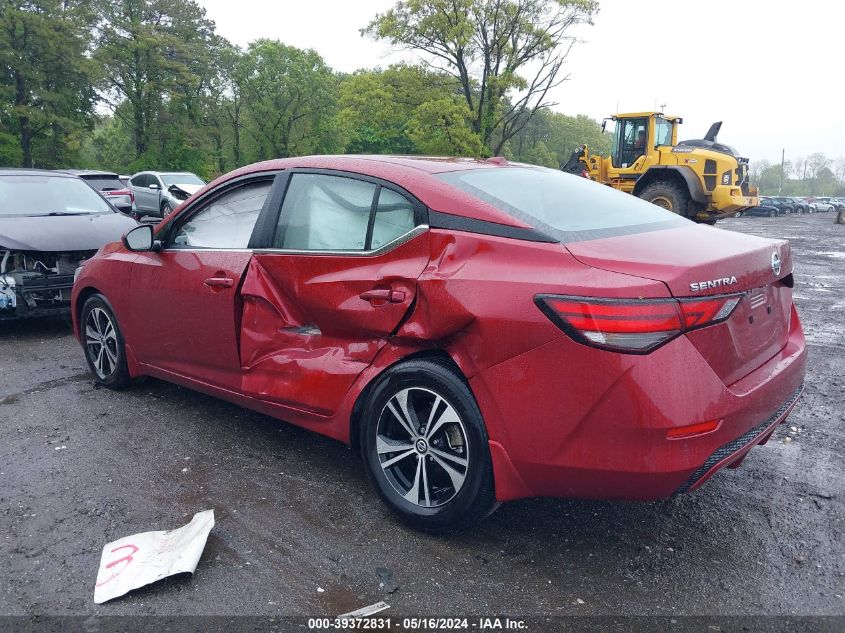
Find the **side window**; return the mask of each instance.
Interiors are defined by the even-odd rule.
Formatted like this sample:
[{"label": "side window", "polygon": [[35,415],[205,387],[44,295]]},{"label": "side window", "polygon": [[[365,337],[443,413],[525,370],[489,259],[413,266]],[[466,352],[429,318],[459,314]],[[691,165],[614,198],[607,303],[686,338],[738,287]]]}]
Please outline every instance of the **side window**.
[{"label": "side window", "polygon": [[331,175],[298,173],[292,175],[285,197],[274,244],[276,248],[300,250],[331,250],[352,251],[365,249],[370,215],[376,188],[374,184],[355,179]]},{"label": "side window", "polygon": [[657,117],[655,121],[655,135],[656,133],[655,145],[660,146],[667,146],[671,145],[673,127],[673,123],[665,119]]},{"label": "side window", "polygon": [[247,248],[252,233],[260,212],[272,186],[272,181],[267,180],[241,185],[210,202],[180,226],[171,244],[175,247],[210,248]]},{"label": "side window", "polygon": [[134,177],[130,181],[134,187],[146,187],[146,181],[147,175],[141,174]]},{"label": "side window", "polygon": [[381,188],[379,194],[373,226],[370,249],[376,249],[410,231],[415,225],[414,209],[409,201],[403,196],[389,189]]},{"label": "side window", "polygon": [[620,167],[624,168],[629,167],[635,162],[637,158],[646,152],[648,119],[629,119],[624,122],[623,142]]}]

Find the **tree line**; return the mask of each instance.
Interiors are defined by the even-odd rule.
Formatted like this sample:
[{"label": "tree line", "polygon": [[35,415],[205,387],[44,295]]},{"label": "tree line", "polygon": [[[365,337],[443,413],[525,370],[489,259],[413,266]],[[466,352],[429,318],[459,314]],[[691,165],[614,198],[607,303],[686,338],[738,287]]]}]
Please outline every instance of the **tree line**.
[{"label": "tree line", "polygon": [[569,116],[550,110],[549,91],[565,79],[560,70],[574,42],[573,26],[589,22],[598,5],[592,0],[401,0],[385,13],[374,16],[360,34],[415,52],[420,61],[341,74],[328,66],[316,50],[297,48],[272,39],[258,39],[242,49],[221,37],[201,6],[192,0],[0,0],[0,161],[1,165],[53,168],[97,168],[131,173],[142,169],[189,170],[207,178],[245,164],[272,158],[325,153],[382,153],[481,156],[497,155],[558,168],[581,142],[605,150],[610,144],[597,122],[585,116]]},{"label": "tree line", "polygon": [[789,161],[784,161],[783,166],[779,163],[774,164],[767,160],[752,161],[750,168],[750,181],[757,185],[761,193],[766,195],[809,196],[845,196],[845,156],[834,160],[829,158],[823,153],[814,153],[804,158],[800,157]]}]

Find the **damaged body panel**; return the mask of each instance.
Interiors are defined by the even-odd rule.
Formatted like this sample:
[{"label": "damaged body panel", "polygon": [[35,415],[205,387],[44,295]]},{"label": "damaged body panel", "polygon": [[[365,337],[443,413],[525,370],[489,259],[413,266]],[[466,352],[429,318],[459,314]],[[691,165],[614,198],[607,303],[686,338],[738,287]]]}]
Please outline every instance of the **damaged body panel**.
[{"label": "damaged body panel", "polygon": [[430,260],[428,234],[421,234],[385,254],[366,257],[351,256],[337,257],[257,253],[247,273],[241,291],[243,306],[240,353],[243,372],[242,391],[266,400],[284,403],[323,415],[335,413],[354,380],[372,361],[414,303],[417,279]]},{"label": "damaged body panel", "polygon": [[136,225],[132,220],[120,214],[87,184],[77,177],[63,173],[34,170],[0,170],[0,319],[12,319],[60,314],[68,310],[76,270],[105,244],[119,239],[124,232]]},{"label": "damaged body panel", "polygon": [[0,260],[0,318],[16,318],[47,315],[68,310],[74,278],[74,273],[81,263],[95,254],[96,250],[63,252],[13,251],[7,249]]}]

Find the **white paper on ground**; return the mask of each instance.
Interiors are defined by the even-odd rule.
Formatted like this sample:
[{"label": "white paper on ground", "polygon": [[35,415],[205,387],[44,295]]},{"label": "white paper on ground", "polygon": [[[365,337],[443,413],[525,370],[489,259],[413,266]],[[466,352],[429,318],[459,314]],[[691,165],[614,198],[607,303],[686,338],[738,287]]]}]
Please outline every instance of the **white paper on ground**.
[{"label": "white paper on ground", "polygon": [[390,608],[388,604],[382,601],[359,609],[354,611],[337,616],[338,619],[349,619],[364,618],[387,609]]},{"label": "white paper on ground", "polygon": [[214,525],[214,514],[212,509],[196,513],[189,524],[175,530],[146,532],[122,538],[106,545],[103,549],[94,594],[94,602],[99,604],[125,594],[130,591],[175,574],[195,571],[204,548],[210,531]]}]

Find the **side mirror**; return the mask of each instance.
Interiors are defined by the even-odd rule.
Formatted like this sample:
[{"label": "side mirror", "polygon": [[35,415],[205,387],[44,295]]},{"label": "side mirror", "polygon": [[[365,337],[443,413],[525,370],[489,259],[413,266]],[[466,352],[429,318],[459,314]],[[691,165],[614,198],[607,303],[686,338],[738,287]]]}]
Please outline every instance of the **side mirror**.
[{"label": "side mirror", "polygon": [[160,190],[161,188],[159,184],[155,183],[151,183],[148,187],[149,189],[154,190]]},{"label": "side mirror", "polygon": [[150,225],[140,225],[127,232],[122,238],[122,242],[127,249],[134,252],[155,251],[159,250],[160,243],[154,239],[153,227]]}]

